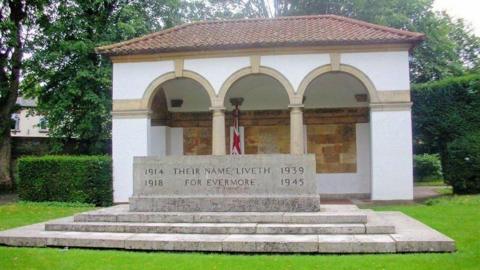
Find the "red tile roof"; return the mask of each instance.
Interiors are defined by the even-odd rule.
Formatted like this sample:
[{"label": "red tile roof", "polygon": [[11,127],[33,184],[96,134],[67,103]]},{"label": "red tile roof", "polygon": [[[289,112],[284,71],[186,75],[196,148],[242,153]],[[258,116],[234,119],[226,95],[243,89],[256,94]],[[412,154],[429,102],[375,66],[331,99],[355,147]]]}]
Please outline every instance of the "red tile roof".
[{"label": "red tile roof", "polygon": [[182,25],[126,41],[97,48],[98,53],[109,55],[124,55],[198,51],[259,48],[299,47],[312,46],[345,45],[416,43],[424,39],[424,34],[406,31],[378,25],[335,15],[316,15],[314,16],[280,17],[271,19],[249,19],[196,22]]}]

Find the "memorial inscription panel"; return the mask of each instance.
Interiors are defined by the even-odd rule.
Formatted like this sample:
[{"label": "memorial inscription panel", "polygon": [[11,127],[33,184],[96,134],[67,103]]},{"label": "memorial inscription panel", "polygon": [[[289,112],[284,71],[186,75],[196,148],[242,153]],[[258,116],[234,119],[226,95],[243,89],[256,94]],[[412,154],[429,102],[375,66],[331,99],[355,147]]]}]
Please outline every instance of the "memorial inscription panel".
[{"label": "memorial inscription panel", "polygon": [[239,156],[192,156],[170,157],[134,157],[134,188],[131,200],[131,210],[138,211],[319,211],[319,197],[316,191],[315,175],[315,155],[241,155]]}]

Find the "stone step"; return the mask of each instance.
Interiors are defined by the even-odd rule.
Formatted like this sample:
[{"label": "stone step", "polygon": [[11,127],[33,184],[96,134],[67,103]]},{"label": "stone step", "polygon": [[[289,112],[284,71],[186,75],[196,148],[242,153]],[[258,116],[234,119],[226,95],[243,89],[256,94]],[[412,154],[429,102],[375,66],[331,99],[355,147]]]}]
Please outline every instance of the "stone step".
[{"label": "stone step", "polygon": [[[368,227],[367,234],[343,234],[325,235],[315,234],[301,235],[283,234],[279,235],[269,234],[164,234],[89,232],[57,231],[45,231],[45,222],[12,229],[0,232],[0,245],[15,246],[46,247],[44,246],[71,247],[108,248],[135,250],[184,251],[239,252],[283,252],[294,253],[298,252],[319,253],[386,253],[397,252],[401,253],[410,252],[450,252],[455,251],[455,243],[452,239],[413,219],[399,212],[376,212],[377,221],[372,218],[373,222],[379,224],[383,222],[394,224],[396,233],[392,234],[368,234]],[[74,223],[72,216],[52,221],[49,223]],[[371,225],[370,221],[365,226]]]},{"label": "stone step", "polygon": [[45,231],[101,232],[124,233],[152,233],[163,234],[167,233],[184,234],[364,234],[368,233],[383,234],[394,233],[394,227],[384,224],[368,224],[368,228],[365,224],[285,224],[275,223],[271,224],[243,223],[123,223],[101,222],[55,222],[45,224]]},{"label": "stone step", "polygon": [[133,250],[180,251],[238,252],[251,252],[260,253],[267,252],[290,253],[383,253],[406,252],[450,252],[455,251],[455,244],[449,239],[423,239],[419,236],[415,241],[410,241],[407,249],[399,248],[401,243],[389,235],[260,235],[246,235],[242,234],[232,235],[172,234],[143,234],[121,233],[62,232],[41,231],[31,234],[23,232],[18,234],[12,233],[8,236],[0,236],[0,244],[11,246],[43,247],[47,246],[68,247],[109,248]]},{"label": "stone step", "polygon": [[327,237],[320,235],[258,235],[244,234],[228,235],[218,234],[214,235],[192,234],[143,234],[121,233],[62,232],[43,231],[34,235],[24,234],[11,234],[7,237],[0,236],[0,243],[9,246],[19,246],[42,247],[48,246],[69,247],[108,248],[134,250],[179,251],[239,252],[253,252],[260,253],[267,252],[290,253],[391,253],[396,252],[395,241],[388,235],[331,235]]},{"label": "stone step", "polygon": [[96,212],[90,212],[76,215],[73,219],[77,222],[121,222],[144,223],[285,223],[308,224],[365,224],[367,221],[367,214],[358,211],[346,212],[298,212],[294,213],[278,212],[200,212],[196,213],[182,212],[161,212],[157,213],[149,212],[105,212],[100,211]]}]

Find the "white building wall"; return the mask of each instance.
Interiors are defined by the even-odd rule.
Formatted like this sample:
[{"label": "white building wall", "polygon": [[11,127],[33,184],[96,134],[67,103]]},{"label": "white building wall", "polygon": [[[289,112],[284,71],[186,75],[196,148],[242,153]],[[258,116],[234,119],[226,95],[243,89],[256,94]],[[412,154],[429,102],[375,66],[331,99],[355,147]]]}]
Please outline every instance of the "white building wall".
[{"label": "white building wall", "polygon": [[120,118],[113,118],[112,123],[112,147],[113,169],[113,178],[114,200],[115,203],[127,202],[133,191],[133,156],[145,156],[149,155],[150,127],[150,119],[146,117],[141,118],[124,119]]},{"label": "white building wall", "polygon": [[413,200],[413,177],[412,144],[411,115],[410,109],[406,110],[388,111],[378,111],[372,109],[370,115],[371,134],[372,184],[372,200]]},{"label": "white building wall", "polygon": [[[409,89],[408,51],[388,52],[341,53],[340,63],[352,66],[360,70],[368,76],[378,91],[401,90]],[[174,61],[156,61],[152,62],[113,63],[113,99],[137,99],[142,98],[147,86],[156,78],[166,73],[174,71]],[[269,55],[261,56],[260,66],[273,68],[286,77],[296,91],[305,76],[314,69],[330,63],[330,54],[299,54],[297,55]],[[250,57],[224,57],[216,58],[184,59],[184,69],[198,73],[209,81],[217,94],[227,78],[240,69],[250,66]]]},{"label": "white building wall", "polygon": [[153,126],[151,127],[150,128],[150,144],[149,155],[158,156],[166,156],[167,154],[167,133],[169,133],[169,128],[165,126]]},{"label": "white building wall", "polygon": [[243,68],[250,66],[250,57],[225,57],[223,58],[213,58],[191,59],[186,59],[184,63],[184,69],[189,70],[195,72],[199,74],[209,81],[217,95],[219,92],[221,87],[228,77],[229,77],[235,72]]},{"label": "white building wall", "polygon": [[409,72],[409,62],[408,51],[401,51],[397,52],[379,52],[357,53],[341,53],[341,63],[352,66],[360,70],[368,76],[378,91],[401,90],[406,90],[410,89]]},{"label": "white building wall", "polygon": [[368,123],[360,123],[356,125],[356,136],[357,158],[357,173],[330,173],[318,174],[316,175],[317,185],[317,191],[322,195],[335,196],[349,194],[361,195],[370,194],[371,190],[371,175],[370,171],[371,166],[370,157],[370,128]]},{"label": "white building wall", "polygon": [[11,137],[48,137],[48,130],[42,130],[39,125],[40,121],[43,117],[42,115],[34,114],[33,115],[29,113],[29,109],[21,109],[17,114],[19,118],[19,126],[18,130],[11,130]]},{"label": "white building wall", "polygon": [[172,156],[179,156],[183,155],[183,128],[168,128],[167,137],[167,155]]},{"label": "white building wall", "polygon": [[319,67],[330,63],[330,58],[329,54],[302,54],[300,55],[279,55],[261,56],[261,66],[269,67],[274,69],[283,74],[289,81],[293,87],[296,92],[301,82],[306,75],[314,69]]},{"label": "white building wall", "polygon": [[141,99],[149,84],[156,78],[166,73],[174,71],[174,61],[157,61],[153,62],[144,62],[122,63],[113,63],[113,92],[112,94],[113,100],[124,99]]}]

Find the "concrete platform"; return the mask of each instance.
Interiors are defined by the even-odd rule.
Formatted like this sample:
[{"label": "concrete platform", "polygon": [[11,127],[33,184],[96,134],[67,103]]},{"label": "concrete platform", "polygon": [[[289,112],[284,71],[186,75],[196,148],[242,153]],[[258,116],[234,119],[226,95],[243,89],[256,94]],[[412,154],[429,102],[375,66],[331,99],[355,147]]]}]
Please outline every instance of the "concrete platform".
[{"label": "concrete platform", "polygon": [[[45,225],[45,231],[66,231],[89,232],[114,232],[137,233],[173,233],[196,234],[368,234],[383,234],[395,232],[394,226],[387,224],[308,224],[260,223],[153,223],[91,222],[74,222],[70,219],[65,222],[50,222]],[[367,231],[367,225],[370,230]]]},{"label": "concrete platform", "polygon": [[80,214],[74,216],[74,222],[122,222],[145,223],[289,223],[312,224],[334,224],[338,223],[345,224],[367,223],[367,213],[359,212],[357,207],[353,205],[322,206],[320,212],[195,212],[130,212],[128,205],[119,205],[113,207]]},{"label": "concrete platform", "polygon": [[[199,218],[194,215],[192,221],[188,223],[165,222],[161,223],[136,222],[117,222],[117,218],[125,214],[125,206],[118,206],[81,214],[75,217],[69,217],[0,232],[0,244],[12,246],[109,248],[134,250],[236,252],[320,253],[393,253],[416,252],[455,252],[455,244],[453,240],[431,228],[399,212],[376,212],[369,210],[361,210],[352,205],[347,206],[329,206],[323,209],[322,215],[348,212],[366,217],[366,223],[312,223],[312,219],[305,219],[306,223],[248,223],[248,216],[242,216],[242,222],[232,223],[203,222],[206,217]],[[103,221],[76,221],[77,217],[90,217],[92,216],[102,216]],[[288,213],[275,213],[275,218],[282,217],[282,222]],[[219,215],[207,216],[209,220],[215,220]],[[252,216],[258,219],[263,214],[257,213]],[[220,215],[223,221],[227,221],[226,216]],[[234,219],[239,219],[239,215],[233,215]],[[141,219],[143,214],[136,213]]]}]

